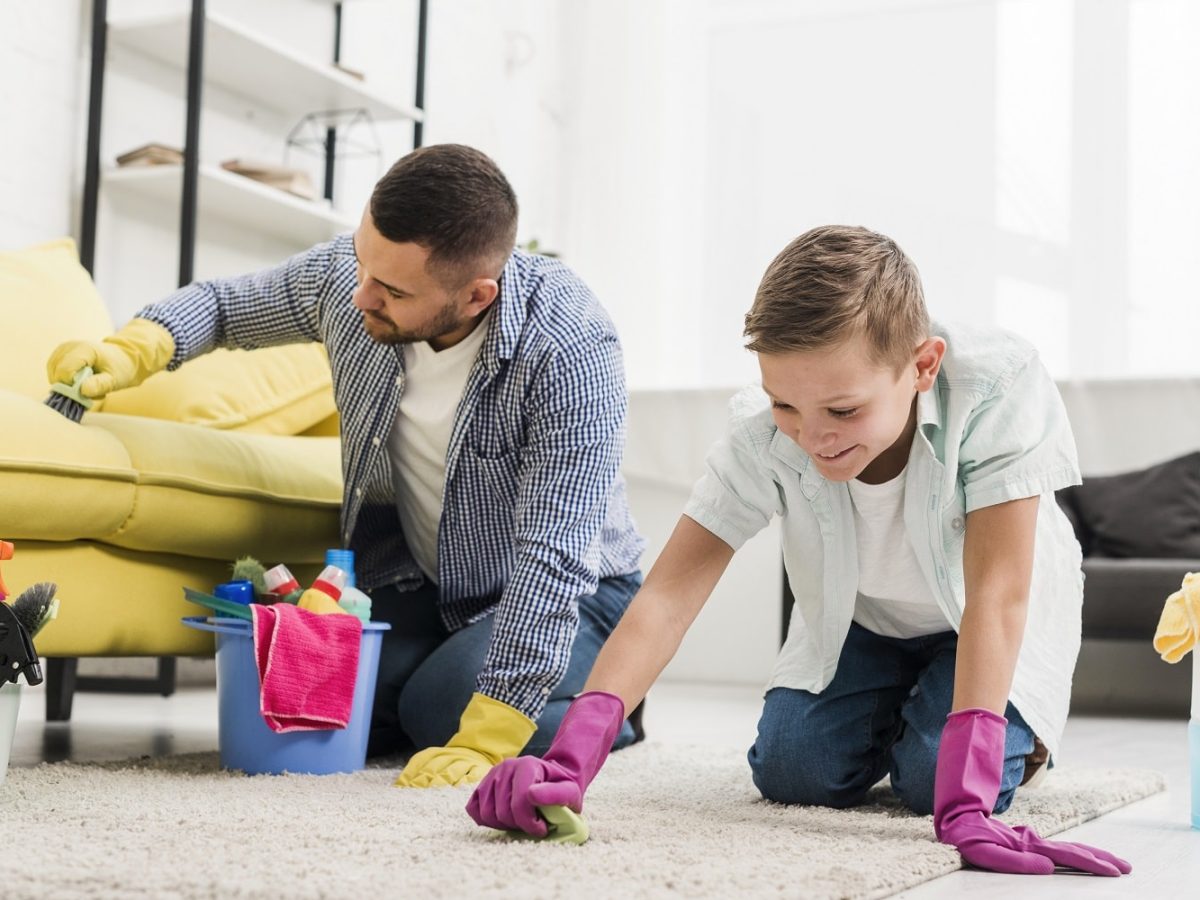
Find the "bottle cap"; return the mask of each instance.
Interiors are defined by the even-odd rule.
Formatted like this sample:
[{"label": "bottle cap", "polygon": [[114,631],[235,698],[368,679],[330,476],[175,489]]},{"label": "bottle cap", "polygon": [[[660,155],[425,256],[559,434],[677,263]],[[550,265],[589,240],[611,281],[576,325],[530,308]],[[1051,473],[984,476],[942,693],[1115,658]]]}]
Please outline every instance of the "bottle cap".
[{"label": "bottle cap", "polygon": [[339,599],[347,581],[347,573],[336,565],[327,565],[322,571],[314,583],[312,587],[325,593],[335,601]]},{"label": "bottle cap", "polygon": [[255,600],[252,582],[248,580],[236,580],[216,585],[213,590],[213,596],[245,605],[251,604]]},{"label": "bottle cap", "polygon": [[272,594],[285,595],[300,588],[299,583],[285,565],[280,564],[265,572],[264,579],[267,592]]},{"label": "bottle cap", "polygon": [[354,569],[355,557],[354,551],[333,548],[326,551],[325,560],[326,565],[336,566],[345,572],[347,576],[346,586],[356,586],[356,578]]}]

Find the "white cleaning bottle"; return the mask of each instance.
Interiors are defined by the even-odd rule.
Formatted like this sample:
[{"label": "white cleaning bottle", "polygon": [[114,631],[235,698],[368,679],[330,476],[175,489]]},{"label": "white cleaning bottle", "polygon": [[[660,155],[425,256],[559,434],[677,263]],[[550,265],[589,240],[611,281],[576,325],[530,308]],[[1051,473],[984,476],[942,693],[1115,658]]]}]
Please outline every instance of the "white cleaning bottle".
[{"label": "white cleaning bottle", "polygon": [[1200,829],[1200,650],[1193,650],[1192,656],[1193,676],[1192,684],[1191,715],[1189,726],[1191,796],[1191,822],[1193,829]]}]

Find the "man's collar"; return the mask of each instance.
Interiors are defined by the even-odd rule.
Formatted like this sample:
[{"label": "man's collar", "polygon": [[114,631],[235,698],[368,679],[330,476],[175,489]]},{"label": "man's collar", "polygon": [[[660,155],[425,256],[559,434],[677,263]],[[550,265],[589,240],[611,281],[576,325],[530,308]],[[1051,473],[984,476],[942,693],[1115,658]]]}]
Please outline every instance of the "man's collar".
[{"label": "man's collar", "polygon": [[494,305],[498,307],[484,346],[483,356],[490,370],[494,373],[501,361],[511,359],[515,353],[525,322],[527,312],[525,301],[525,270],[528,265],[528,256],[521,251],[514,250],[503,268],[499,281],[499,292]]}]

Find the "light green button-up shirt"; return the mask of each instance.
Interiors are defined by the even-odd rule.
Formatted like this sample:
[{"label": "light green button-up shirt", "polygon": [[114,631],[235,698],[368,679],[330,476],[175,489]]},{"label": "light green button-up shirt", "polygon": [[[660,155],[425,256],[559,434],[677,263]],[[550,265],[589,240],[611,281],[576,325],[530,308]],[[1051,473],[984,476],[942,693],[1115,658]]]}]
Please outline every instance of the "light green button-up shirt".
[{"label": "light green button-up shirt", "polygon": [[[1080,644],[1082,592],[1081,552],[1070,524],[1054,500],[1053,491],[1080,481],[1074,440],[1058,390],[1029,342],[1002,330],[937,325],[932,332],[946,339],[947,351],[934,388],[917,396],[918,426],[906,469],[904,523],[921,569],[947,621],[958,631],[966,601],[962,553],[968,512],[1019,498],[1040,496],[1028,619],[1009,698],[1051,752],[1057,753],[1068,710],[1071,680]],[[684,513],[736,549],[777,515],[781,517],[782,556],[796,603],[791,625],[768,686],[820,692],[832,681],[855,608],[859,570],[853,512],[847,486],[821,477],[808,455],[774,424],[767,396],[755,386],[733,398],[729,434],[709,451],[706,471],[694,488]]]}]

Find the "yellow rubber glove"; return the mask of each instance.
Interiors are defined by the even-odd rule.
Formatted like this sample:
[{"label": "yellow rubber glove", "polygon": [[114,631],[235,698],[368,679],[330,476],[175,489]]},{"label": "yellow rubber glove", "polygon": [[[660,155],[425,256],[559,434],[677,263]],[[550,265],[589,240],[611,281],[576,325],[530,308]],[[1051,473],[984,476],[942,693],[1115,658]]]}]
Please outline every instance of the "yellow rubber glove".
[{"label": "yellow rubber glove", "polygon": [[516,756],[524,747],[536,729],[536,723],[514,708],[476,691],[461,717],[459,730],[444,747],[427,748],[414,755],[396,780],[395,786],[421,788],[479,782],[492,767],[504,759]]},{"label": "yellow rubber glove", "polygon": [[1174,593],[1166,600],[1153,641],[1154,648],[1167,663],[1177,663],[1195,646],[1200,636],[1200,573],[1188,573],[1183,580],[1181,590]]},{"label": "yellow rubber glove", "polygon": [[61,344],[52,353],[47,363],[49,382],[71,384],[77,372],[86,366],[91,366],[95,373],[81,383],[80,390],[85,397],[96,399],[114,391],[138,385],[151,375],[165,368],[175,352],[175,343],[170,331],[149,320],[135,318],[117,332],[99,342],[72,341]]}]

